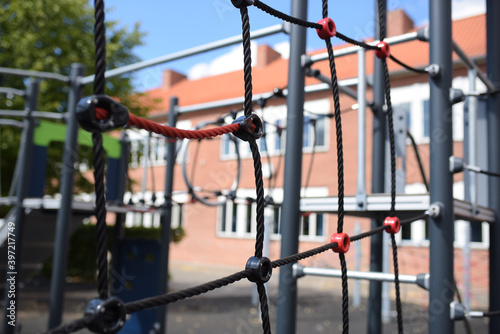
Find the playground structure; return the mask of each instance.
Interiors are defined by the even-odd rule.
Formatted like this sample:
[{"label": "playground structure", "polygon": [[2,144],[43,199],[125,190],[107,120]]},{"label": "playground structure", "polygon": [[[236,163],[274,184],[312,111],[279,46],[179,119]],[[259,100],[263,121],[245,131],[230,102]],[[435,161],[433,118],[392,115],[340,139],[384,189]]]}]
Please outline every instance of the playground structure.
[{"label": "playground structure", "polygon": [[[437,211],[445,209],[445,219],[439,215],[431,216],[430,222],[431,228],[431,275],[429,279],[429,286],[431,295],[430,304],[431,306],[434,300],[439,301],[442,299],[441,293],[443,290],[441,284],[444,280],[448,279],[451,271],[451,280],[453,280],[452,276],[453,272],[452,268],[443,268],[442,263],[437,261],[450,261],[445,263],[453,263],[452,255],[449,248],[444,248],[447,244],[449,246],[450,231],[453,228],[449,226],[447,231],[442,228],[443,224],[442,221],[446,220],[452,227],[453,221],[451,218],[453,215],[452,208],[454,207],[453,200],[449,198],[451,187],[449,184],[445,187],[437,183],[431,183],[430,197],[423,197],[407,204],[406,209],[409,213],[407,217],[412,217],[412,213],[422,212],[429,209],[430,204],[437,202],[441,202],[444,207],[436,206],[432,207]],[[300,211],[305,212],[337,212],[338,208],[335,205],[338,199],[334,198],[325,199],[322,203],[317,200],[302,200],[299,205],[300,196],[300,182],[297,189],[296,179],[300,180],[300,170],[293,169],[297,166],[301,166],[296,162],[301,160],[301,150],[295,150],[294,146],[301,147],[300,145],[293,145],[287,149],[285,164],[285,198],[283,204],[283,213],[282,220],[291,221],[296,221]],[[303,33],[300,28],[293,26],[291,30],[292,48],[290,63],[290,83],[286,92],[289,97],[287,101],[288,105],[288,112],[291,120],[299,119],[302,117],[292,117],[302,115],[303,109],[300,104],[304,102],[300,100],[300,96],[303,96],[304,86],[300,87],[299,83],[303,82],[304,70],[300,65],[301,60],[300,57],[305,51],[299,52],[293,46],[297,44],[304,44],[303,35],[301,39],[300,34]],[[279,308],[278,320],[278,332],[287,333],[294,332],[293,327],[294,325],[292,321],[280,321],[279,319],[294,319],[293,301],[296,300],[296,289],[293,289],[294,281],[289,279],[294,276],[292,272],[292,266],[282,268],[280,276],[281,283],[284,287],[290,284],[285,290],[292,292],[288,295],[284,294],[284,298],[289,301],[283,304],[290,305],[286,307]],[[449,179],[449,168],[448,159],[451,155],[449,151],[450,145],[444,147],[444,143],[437,143],[432,141],[433,132],[431,128],[431,145],[436,145],[433,159],[440,162],[432,165],[431,172],[431,179]],[[60,232],[66,228],[61,226],[65,224],[59,222],[66,220],[71,209],[71,181],[63,179],[63,187],[61,205],[61,209],[58,216],[58,227],[57,234],[62,237],[56,237],[56,245],[64,245],[64,237],[68,232]],[[473,220],[477,220],[493,222],[495,216],[491,209],[477,207],[478,212],[474,214],[470,213],[475,206],[471,198],[471,203],[464,202],[460,204],[459,209],[462,209],[454,214],[457,216]],[[443,98],[443,94],[438,94],[441,99],[436,99],[432,94],[436,94],[440,90],[449,91],[450,83],[443,83],[440,81],[447,81],[440,77],[438,81],[436,78],[431,77],[431,82],[436,79],[438,82],[431,85],[431,105],[435,104],[432,110],[450,110],[451,102],[447,100],[448,95],[444,94],[447,98]],[[445,67],[450,65],[449,59],[445,58],[445,55],[438,52],[437,56],[443,57],[443,59],[432,59],[432,50],[441,48],[445,43],[437,37],[431,38],[434,36],[439,36],[440,29],[436,28],[435,35],[433,35],[431,30],[430,43],[431,41],[431,64],[440,64],[440,69],[441,73],[448,73]],[[282,242],[282,256],[297,253],[297,249],[298,235],[294,234],[293,227],[291,231],[282,230],[283,237]],[[448,312],[441,312],[446,315],[441,317],[435,316],[429,325],[430,330],[441,333],[446,333],[451,332],[451,327],[452,322],[447,316]],[[436,17],[441,17],[440,10],[446,11],[446,3],[431,7],[431,22],[431,26],[436,27],[440,26],[443,31],[443,40],[452,40],[445,34],[446,30],[443,22],[437,22],[439,21]],[[373,283],[373,292],[370,297],[374,299],[370,304],[370,308],[375,308],[369,312],[371,316],[370,325],[374,333],[377,332],[377,328],[380,321],[377,317],[377,309],[381,306],[375,301],[377,298],[377,285]],[[382,111],[382,107],[384,103],[383,91],[377,93],[377,89],[384,87],[384,83],[377,84],[377,73],[374,80],[374,103],[379,106],[378,112],[380,124],[385,124],[385,117]],[[366,195],[366,207],[362,214],[370,216],[375,213],[388,211],[389,200],[386,196],[384,203],[376,209],[372,206],[378,203],[373,202],[374,196]],[[295,124],[292,122],[288,122],[287,127],[287,137],[294,138],[302,138],[299,134],[303,129],[302,124]],[[374,155],[376,145],[383,145],[377,148],[383,152],[385,143],[384,132],[380,130],[374,134]],[[372,180],[374,181],[379,178],[385,168],[383,158],[379,161],[374,160],[373,174],[378,176]],[[346,200],[345,207],[345,212],[349,214],[355,214],[360,211],[356,206],[359,205],[355,202],[350,202]],[[176,103],[175,99],[172,99],[171,108],[172,112],[171,125],[175,126],[175,112],[179,110],[182,114],[182,108],[175,108]],[[167,182],[165,194],[167,197],[171,191],[171,184],[173,169],[166,170],[171,176],[166,178]],[[68,131],[66,135],[66,145],[74,145],[76,138],[70,138],[77,131]],[[299,17],[307,12],[297,4],[296,3],[292,15]],[[170,207],[165,207],[164,222],[164,227],[170,225],[169,219],[170,213]],[[80,69],[75,65],[72,79],[75,83],[75,87],[78,87],[76,77],[82,74]],[[68,129],[72,126],[76,129],[76,120],[71,118],[71,108],[68,112]],[[168,161],[174,161],[175,144],[169,146],[169,156]],[[441,128],[435,124],[443,123],[439,116],[432,114],[435,119],[431,123],[431,127]],[[378,191],[374,183],[374,192],[384,192],[383,177],[381,177]],[[495,87],[486,77],[482,77],[490,91],[495,91]],[[377,240],[372,242],[372,254],[378,254],[380,243],[377,247]],[[167,249],[162,249],[161,255],[168,258],[168,242],[164,242],[162,247],[167,247]],[[134,69],[132,66],[122,71],[110,71],[112,75],[118,75]],[[37,76],[37,74],[26,71],[18,71],[17,73],[22,75]],[[380,266],[380,262],[374,261],[372,271],[382,271],[376,266]],[[494,164],[496,161],[492,158],[490,171],[499,171]],[[496,277],[494,261],[492,261],[492,265],[490,266],[491,274]],[[492,305],[495,305],[495,298],[490,298],[491,301],[490,310],[498,310]],[[359,88],[358,93],[359,104],[363,103],[361,96],[362,87]],[[396,207],[398,211],[405,210],[405,207],[396,202]],[[79,81],[85,83],[89,83],[92,77],[86,77]],[[72,92],[75,94],[70,101],[77,102],[76,94],[78,89],[77,88]],[[26,197],[22,192],[17,192],[18,200]],[[494,141],[491,141],[487,149],[494,150]],[[312,62],[322,60],[321,56],[312,59]],[[160,267],[167,265],[168,261],[161,261]],[[167,272],[166,268],[161,268],[160,275]],[[20,174],[21,176],[20,180],[23,180],[24,173],[21,168]],[[153,63],[149,62],[149,65],[143,64],[134,67],[139,68],[142,66],[148,66]],[[60,268],[54,271],[63,274],[62,268]],[[495,292],[490,286],[490,297]],[[441,303],[445,309],[452,306]],[[491,327],[495,328],[495,321],[492,319]],[[167,169],[171,166],[173,168],[173,163],[167,163]],[[376,36],[377,39],[382,40],[384,36]],[[358,48],[354,48],[351,52],[358,52]],[[496,95],[492,95],[487,99],[494,99]],[[490,194],[492,191],[494,196],[496,190],[492,190],[490,186]],[[494,252],[494,242],[491,242],[492,250]],[[475,166],[473,162],[469,160],[469,165]],[[68,191],[64,194],[65,185],[66,184]],[[494,228],[491,234],[491,238],[494,238]],[[375,138],[375,134],[380,136],[379,140]],[[374,166],[378,164],[380,168],[377,170]],[[405,198],[398,196],[397,201]],[[64,254],[64,248],[58,250]],[[383,79],[379,72],[379,80]],[[17,229],[22,223],[16,224]],[[449,190],[444,194],[444,188]],[[490,202],[495,197],[491,195]],[[469,64],[473,67],[473,63],[469,61]],[[492,184],[497,181],[493,178]],[[490,205],[491,208],[496,207],[495,205]],[[56,287],[58,283],[54,283],[53,286]],[[496,154],[490,154],[490,156],[496,156]],[[164,228],[167,233],[170,230]],[[293,69],[298,70],[295,74]],[[447,80],[449,81],[451,77],[448,76]],[[433,46],[433,42],[438,44]],[[452,136],[448,134],[448,139]],[[404,39],[399,41],[403,43]],[[444,152],[439,151],[442,148]],[[108,189],[109,187],[109,178],[108,180]],[[433,263],[436,268],[433,269]],[[293,140],[288,141],[290,144]],[[57,281],[56,277],[53,282]],[[450,54],[452,50],[448,50]],[[26,156],[20,154],[21,157]],[[446,177],[442,176],[446,173]],[[487,65],[490,66],[490,61]],[[58,293],[54,292],[55,296]],[[490,28],[488,32],[490,35]],[[168,238],[163,240],[170,240]],[[435,17],[435,21],[432,20]],[[443,106],[447,106],[445,109]],[[69,163],[69,166],[73,165]],[[23,207],[21,203],[20,207]],[[56,259],[55,263],[58,263]],[[492,329],[491,331],[496,332]],[[71,160],[66,161],[71,162]]]}]

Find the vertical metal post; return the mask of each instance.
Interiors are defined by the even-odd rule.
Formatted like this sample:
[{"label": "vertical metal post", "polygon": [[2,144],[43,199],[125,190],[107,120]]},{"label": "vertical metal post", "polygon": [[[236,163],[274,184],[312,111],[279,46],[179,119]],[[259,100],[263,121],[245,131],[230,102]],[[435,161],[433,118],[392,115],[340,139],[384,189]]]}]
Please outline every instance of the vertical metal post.
[{"label": "vertical metal post", "polygon": [[[169,251],[171,235],[172,207],[172,196],[174,177],[174,171],[176,156],[176,139],[172,139],[168,141],[167,150],[167,159],[166,174],[164,198],[165,198],[161,220],[162,231],[161,234],[161,248],[160,261],[159,294],[165,294],[168,290]],[[175,127],[177,122],[177,111],[178,101],[177,97],[170,97],[169,126]],[[158,309],[158,321],[160,325],[160,329],[159,333],[166,333],[167,310],[167,306],[160,306]]]},{"label": "vertical metal post", "polygon": [[61,197],[61,201],[60,208],[57,215],[51,283],[49,329],[57,326],[61,323],[63,306],[64,289],[67,261],[68,243],[69,239],[68,230],[68,224],[72,211],[72,206],[74,182],[74,165],[77,155],[77,145],[78,125],[76,117],[76,105],[81,97],[82,89],[80,79],[84,72],[84,65],[77,63],[71,65],[70,84],[71,86],[69,95],[68,104],[65,142],[64,143],[63,162],[60,187]]},{"label": "vertical metal post", "polygon": [[[500,280],[500,246],[498,242],[500,238],[500,178],[488,176],[489,190],[489,207],[496,212],[496,222],[490,225],[490,276],[489,280],[490,284],[490,310],[495,311],[500,310],[500,286],[498,283]],[[498,90],[500,87],[500,64],[497,59],[500,59],[500,47],[498,43],[500,36],[500,2],[493,0],[487,0],[487,9],[486,13],[487,21],[487,76],[493,83]],[[488,170],[492,172],[500,173],[500,133],[498,130],[500,127],[500,94],[489,95],[487,102],[488,132]],[[491,316],[489,325],[490,333],[500,333],[500,318]]]},{"label": "vertical metal post", "polygon": [[357,176],[357,190],[356,194],[357,206],[358,210],[366,210],[366,180],[365,176],[366,168],[366,108],[367,104],[366,99],[366,76],[365,49],[361,48],[358,52],[358,89],[357,93],[358,113],[358,155],[357,159],[358,163]]},{"label": "vertical metal post", "polygon": [[430,203],[441,203],[442,211],[438,217],[429,217],[430,262],[429,327],[429,334],[450,334],[454,332],[454,324],[450,317],[450,304],[454,296],[453,250],[454,232],[453,191],[453,181],[452,174],[449,169],[449,158],[453,153],[452,120],[452,108],[450,98],[450,91],[452,79],[452,41],[451,0],[430,1],[430,63],[438,65],[440,70],[438,75],[430,77],[430,188]]},{"label": "vertical metal post", "polygon": [[[290,36],[290,51],[287,108],[287,120],[286,147],[284,173],[284,197],[281,216],[281,258],[298,252],[298,245],[300,222],[300,196],[302,165],[303,112],[303,108],[305,97],[304,89],[305,85],[305,73],[301,60],[306,50],[306,29],[297,25],[292,25]],[[277,334],[292,334],[296,332],[297,282],[292,270],[292,264],[280,268],[277,320]],[[301,19],[307,19],[308,1],[298,0],[292,0],[292,6],[291,15]]]},{"label": "vertical metal post", "polygon": [[[31,111],[36,110],[38,97],[39,85],[38,81],[32,79],[29,84],[25,106],[28,113],[23,122],[23,129],[20,148],[19,179],[17,183],[14,221],[13,230],[9,229],[9,237],[7,240],[7,246],[14,246],[14,252],[15,258],[13,262],[9,261],[7,263],[5,293],[3,333],[8,334],[16,332],[16,315],[19,308],[17,297],[19,292],[19,287],[18,276],[21,270],[23,232],[25,213],[23,202],[26,196],[29,182],[29,169],[32,165],[31,160],[33,145],[34,120],[31,115]],[[12,310],[14,317],[10,317]],[[13,222],[6,222],[7,225]],[[13,240],[14,244],[10,244]]]},{"label": "vertical metal post", "polygon": [[[353,299],[353,307],[356,308],[360,306],[361,302],[361,287],[359,278],[354,280]],[[360,272],[361,268],[361,256],[362,254],[361,243],[356,243],[355,248],[355,270]],[[359,235],[362,231],[361,224],[358,220],[355,224],[354,233],[354,235]]]},{"label": "vertical metal post", "polygon": [[[469,165],[478,166],[477,151],[477,126],[478,98],[475,96],[469,96],[467,106],[467,141],[468,148],[466,149],[467,155],[467,160]],[[471,223],[466,221],[465,232],[465,239],[463,251],[464,263],[464,305],[468,311],[470,308],[470,255]],[[472,206],[473,214],[476,212],[477,200],[477,173],[468,170],[468,182],[466,182],[466,191]],[[477,71],[474,69],[469,69],[468,73],[469,79],[469,92],[476,92],[476,85]]]},{"label": "vertical metal post", "polygon": [[[381,60],[374,56],[374,76],[373,93],[374,99],[373,114],[373,138],[372,149],[373,153],[372,166],[372,193],[384,193],[385,171],[385,151],[386,129],[386,119],[383,107],[385,103],[385,89],[383,69]],[[372,334],[382,334],[381,309],[382,287],[382,282],[370,281],[369,290],[368,316],[367,323],[367,333]],[[370,237],[370,271],[382,272],[382,257],[383,237],[381,233]],[[382,40],[386,37],[382,35],[379,23],[379,17],[386,17],[386,1],[382,0],[382,6],[379,10],[378,1],[375,1],[375,39]],[[381,218],[373,218],[371,225],[372,229],[379,227],[382,223]]]}]

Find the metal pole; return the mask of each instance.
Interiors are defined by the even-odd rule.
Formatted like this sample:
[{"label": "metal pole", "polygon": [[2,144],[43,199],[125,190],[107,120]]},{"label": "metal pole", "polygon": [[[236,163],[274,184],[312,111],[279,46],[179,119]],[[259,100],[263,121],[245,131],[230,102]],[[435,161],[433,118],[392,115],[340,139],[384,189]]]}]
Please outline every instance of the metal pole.
[{"label": "metal pole", "polygon": [[[202,45],[149,60],[143,61],[106,71],[105,74],[106,78],[114,77],[161,64],[199,54],[236,44],[241,43],[243,37],[240,35],[228,38],[218,41]],[[250,38],[253,39],[264,37],[283,32],[286,32],[286,24],[280,24],[252,32]],[[90,75],[82,79],[82,84],[87,84],[94,81],[94,75]]]},{"label": "metal pole", "polygon": [[[489,284],[490,294],[490,311],[496,311],[500,310],[500,286],[498,283],[500,280],[500,246],[497,241],[500,240],[500,178],[488,176],[489,192],[489,207],[493,209],[496,213],[496,218],[494,223],[490,225],[490,254],[489,258],[490,270]],[[494,84],[496,89],[500,88],[500,64],[497,59],[500,59],[500,47],[498,43],[500,36],[500,2],[493,0],[487,0],[487,9],[486,13],[487,21],[487,74],[489,78]],[[500,128],[500,94],[489,96],[487,101],[488,137],[488,171],[500,173],[500,133],[498,129]],[[491,317],[489,325],[490,333],[500,333],[500,317]]]},{"label": "metal pole", "polygon": [[430,203],[442,203],[442,213],[437,217],[429,217],[430,261],[430,295],[428,313],[429,311],[429,334],[449,334],[454,333],[454,325],[450,317],[450,304],[454,296],[453,249],[454,233],[453,190],[453,181],[452,174],[449,169],[449,158],[453,153],[452,120],[452,108],[450,98],[450,91],[452,79],[452,65],[451,0],[444,0],[440,1],[430,1],[430,63],[439,65],[440,70],[439,75],[430,78],[430,189]]},{"label": "metal pole", "polygon": [[[289,256],[298,252],[298,246],[300,222],[300,196],[302,165],[303,112],[303,108],[305,97],[304,89],[305,85],[305,71],[301,63],[301,59],[306,50],[306,29],[294,24],[291,28],[287,110],[287,130],[286,137],[287,149],[285,155],[284,178],[284,197],[281,216],[281,257]],[[292,334],[296,332],[297,282],[293,274],[292,264],[280,268],[278,309],[277,314],[277,334]],[[292,16],[302,19],[307,19],[308,1],[292,0]]]},{"label": "metal pole", "polygon": [[[174,171],[176,156],[176,140],[169,140],[167,147],[167,163],[166,170],[165,191],[164,195],[165,199],[161,220],[162,232],[160,261],[159,294],[165,294],[168,290],[169,251],[171,235],[172,205],[172,196],[174,177]],[[170,97],[169,126],[174,127],[176,126],[177,118],[177,109],[178,101],[177,97]],[[167,310],[167,306],[160,306],[158,310],[158,321],[160,325],[160,329],[159,333],[166,333]]]},{"label": "metal pole", "polygon": [[[9,232],[7,240],[8,254],[14,256],[13,260],[7,261],[5,295],[3,333],[8,334],[16,332],[16,317],[19,307],[17,298],[19,291],[19,285],[18,276],[21,270],[22,247],[25,212],[23,202],[27,192],[29,181],[29,169],[32,165],[31,160],[33,144],[34,120],[29,111],[36,109],[38,97],[39,85],[38,81],[31,79],[27,92],[28,98],[25,104],[27,111],[27,115],[23,122],[24,126],[22,136],[22,142],[20,147],[19,180],[17,184],[17,195],[15,205],[15,212],[13,229],[9,228]],[[14,246],[13,252],[10,246]],[[7,225],[12,222],[6,222]]]},{"label": "metal pole", "polygon": [[479,68],[477,64],[467,56],[465,52],[460,48],[458,44],[453,41],[452,42],[452,46],[454,51],[465,64],[469,69],[474,70],[476,71],[477,75],[478,78],[484,83],[487,88],[488,91],[493,91],[495,90],[495,86],[488,78]]},{"label": "metal pole", "polygon": [[[373,154],[372,165],[372,193],[383,193],[385,189],[385,149],[386,127],[386,119],[383,107],[385,103],[385,89],[383,69],[381,60],[374,56],[375,61],[374,66],[374,73],[373,96],[374,101],[373,110],[373,137],[372,150]],[[382,286],[380,282],[371,281],[369,287],[368,313],[367,326],[367,333],[372,334],[382,334],[381,312]],[[382,234],[376,234],[370,238],[370,271],[377,272],[382,272],[382,260],[383,238]],[[386,16],[386,1],[382,0],[382,9],[379,10],[378,1],[375,1],[375,39],[382,40],[386,37],[382,35],[378,19]],[[379,227],[383,223],[379,218],[373,218],[371,224],[372,229]]]},{"label": "metal pole", "polygon": [[63,305],[65,276],[66,274],[68,243],[68,223],[71,217],[74,181],[74,165],[77,154],[77,145],[78,125],[75,111],[77,102],[81,98],[82,86],[80,83],[80,79],[84,71],[84,65],[75,62],[71,67],[70,81],[71,85],[68,102],[68,116],[66,126],[66,134],[64,146],[63,159],[60,188],[61,196],[60,208],[57,215],[56,226],[51,284],[49,329],[58,326],[61,322]]},{"label": "metal pole", "polygon": [[[361,302],[361,287],[359,279],[354,280],[353,299],[353,307],[355,307],[356,308],[360,306]],[[361,256],[362,254],[361,243],[357,243],[355,246],[355,270],[360,272],[361,268]],[[356,235],[360,234],[362,230],[361,227],[361,223],[358,221],[356,221],[354,230],[354,234]]]},{"label": "metal pole", "polygon": [[70,82],[71,78],[66,76],[54,73],[46,72],[33,71],[29,70],[15,69],[10,68],[0,67],[0,74],[5,74],[18,76],[27,77],[46,79],[50,79],[63,82],[68,83]]},{"label": "metal pole", "polygon": [[361,48],[358,52],[358,90],[357,94],[358,112],[358,155],[357,159],[358,163],[357,176],[357,188],[356,197],[359,210],[366,210],[366,181],[365,177],[366,167],[366,110],[367,103],[366,94],[366,79],[365,50]]}]

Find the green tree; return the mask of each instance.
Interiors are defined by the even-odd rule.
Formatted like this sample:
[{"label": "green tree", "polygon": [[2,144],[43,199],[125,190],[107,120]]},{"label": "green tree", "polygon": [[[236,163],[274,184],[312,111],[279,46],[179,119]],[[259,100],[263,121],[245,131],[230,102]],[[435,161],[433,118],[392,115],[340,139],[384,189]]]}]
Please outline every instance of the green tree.
[{"label": "green tree", "polygon": [[[31,0],[27,1],[0,1],[0,66],[5,67],[57,73],[69,76],[71,64],[77,62],[84,64],[86,68],[86,74],[94,74],[94,43],[93,28],[94,24],[93,9],[88,0]],[[108,69],[136,62],[140,59],[134,54],[134,48],[142,44],[143,35],[137,22],[131,29],[119,26],[118,21],[107,21],[107,48],[106,60]],[[8,191],[15,164],[20,133],[19,129],[2,127],[0,149],[2,185],[0,194],[5,195]],[[133,93],[132,75],[106,80],[106,94],[117,97],[126,104],[131,112],[144,115],[154,105],[156,101],[145,101],[142,97],[139,105],[137,98],[140,94]],[[63,83],[44,79],[40,84],[38,110],[57,112],[66,112],[69,87]],[[47,177],[47,193],[58,192],[62,153],[61,144],[50,147]],[[23,109],[24,101],[21,97],[0,95],[0,109]],[[9,75],[0,75],[0,86],[24,89],[26,85],[26,79]],[[80,191],[92,191],[89,183],[77,172],[76,184]],[[81,149],[78,153],[80,160],[92,162],[89,149]],[[84,90],[84,95],[92,95],[92,88],[90,84]]]}]

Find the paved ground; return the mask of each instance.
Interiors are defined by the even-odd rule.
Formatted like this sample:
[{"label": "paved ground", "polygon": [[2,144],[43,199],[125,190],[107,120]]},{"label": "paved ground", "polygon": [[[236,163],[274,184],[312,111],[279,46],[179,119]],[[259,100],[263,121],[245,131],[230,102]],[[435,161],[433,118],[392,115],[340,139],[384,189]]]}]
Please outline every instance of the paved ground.
[{"label": "paved ground", "polygon": [[[201,296],[178,302],[169,306],[168,317],[168,333],[241,334],[262,333],[258,310],[252,303],[252,284],[247,281],[243,281]],[[299,279],[299,293],[297,311],[297,333],[340,333],[342,328],[340,281],[335,279],[317,278]],[[46,329],[48,321],[48,282],[42,282],[39,287],[30,286],[23,289],[19,295],[21,306],[18,315],[19,333],[41,333]],[[217,268],[216,270],[199,267],[193,267],[174,265],[171,270],[171,290],[179,290],[233,273],[234,269]],[[64,319],[66,321],[80,317],[88,300],[95,297],[95,287],[88,284],[67,284]],[[406,302],[403,306],[405,333],[427,333],[427,312],[425,308]],[[366,301],[363,299],[359,308],[350,307],[350,333],[366,333]],[[278,275],[275,275],[268,286],[270,301],[270,314],[273,332],[276,332],[277,290]],[[487,333],[487,320],[472,320],[472,333]],[[396,321],[393,317],[392,322],[384,326],[384,333],[397,333]],[[465,333],[463,322],[456,322],[456,334]],[[78,333],[90,333],[83,330]]]}]

